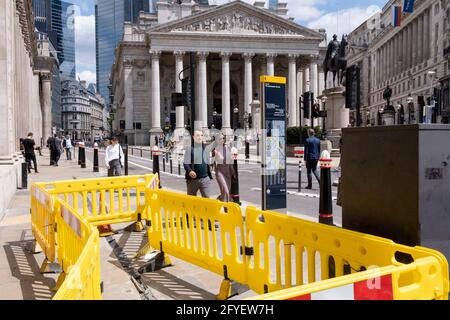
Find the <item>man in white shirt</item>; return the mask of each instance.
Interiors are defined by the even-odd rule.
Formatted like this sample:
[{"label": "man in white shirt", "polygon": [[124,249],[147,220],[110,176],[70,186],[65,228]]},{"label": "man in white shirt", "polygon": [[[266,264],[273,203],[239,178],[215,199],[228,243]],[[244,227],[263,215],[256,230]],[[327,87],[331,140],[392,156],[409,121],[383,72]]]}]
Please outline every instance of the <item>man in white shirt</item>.
[{"label": "man in white shirt", "polygon": [[71,157],[71,152],[72,148],[73,148],[71,139],[69,135],[67,135],[63,142],[63,147],[65,148],[66,152],[67,160],[72,160]]},{"label": "man in white shirt", "polygon": [[121,169],[124,165],[124,154],[122,148],[118,142],[117,137],[113,137],[115,138],[110,139],[110,145],[106,149],[105,156],[105,160],[106,166],[108,170],[108,177],[117,176],[121,176]]}]

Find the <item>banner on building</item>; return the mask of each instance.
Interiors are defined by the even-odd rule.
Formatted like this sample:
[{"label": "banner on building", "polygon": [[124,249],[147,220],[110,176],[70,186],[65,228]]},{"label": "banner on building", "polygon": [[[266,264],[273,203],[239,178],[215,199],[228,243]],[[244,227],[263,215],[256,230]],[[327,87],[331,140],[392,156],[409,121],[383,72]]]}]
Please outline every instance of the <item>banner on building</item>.
[{"label": "banner on building", "polygon": [[413,13],[414,9],[414,6],[415,0],[404,0],[403,5],[403,12],[406,13]]},{"label": "banner on building", "polygon": [[393,27],[399,27],[401,26],[402,14],[401,6],[392,6],[393,23]]}]

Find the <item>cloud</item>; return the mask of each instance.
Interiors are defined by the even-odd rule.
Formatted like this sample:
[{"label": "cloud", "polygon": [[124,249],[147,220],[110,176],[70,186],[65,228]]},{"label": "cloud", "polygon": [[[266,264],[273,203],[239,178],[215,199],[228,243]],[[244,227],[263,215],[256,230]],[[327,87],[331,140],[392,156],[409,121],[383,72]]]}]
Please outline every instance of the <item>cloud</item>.
[{"label": "cloud", "polygon": [[354,30],[377,12],[382,10],[376,6],[371,6],[367,8],[355,7],[328,13],[315,20],[311,21],[307,24],[307,27],[313,29],[318,29],[322,28],[326,29],[328,37],[329,39],[333,34],[337,34],[339,36],[343,34],[348,34]]},{"label": "cloud", "polygon": [[75,19],[75,38],[76,58],[77,72],[83,71],[87,69],[91,71],[91,72],[95,72],[96,68],[95,33],[95,15],[88,16],[77,16]]},{"label": "cloud", "polygon": [[81,81],[82,80],[85,80],[88,84],[91,83],[96,83],[96,76],[95,72],[89,71],[90,70],[86,70],[79,73],[77,73],[77,81],[79,77]]}]

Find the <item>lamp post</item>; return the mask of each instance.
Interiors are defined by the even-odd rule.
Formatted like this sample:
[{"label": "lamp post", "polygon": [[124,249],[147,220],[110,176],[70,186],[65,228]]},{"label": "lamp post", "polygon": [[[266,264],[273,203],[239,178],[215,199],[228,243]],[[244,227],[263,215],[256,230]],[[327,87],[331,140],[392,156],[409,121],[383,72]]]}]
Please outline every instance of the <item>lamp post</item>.
[{"label": "lamp post", "polygon": [[[234,115],[233,128],[235,130],[236,130],[238,126],[238,122],[239,110],[237,106],[237,104],[233,110]],[[237,141],[237,137],[235,133],[233,134],[234,136],[234,141]]]},{"label": "lamp post", "polygon": [[327,136],[326,123],[327,112],[326,107],[326,102],[328,101],[328,97],[325,95],[324,95],[321,100],[323,105],[323,112],[322,116],[323,124],[323,134],[322,134],[324,139],[326,140]]},{"label": "lamp post", "polygon": [[408,107],[408,124],[411,124],[414,119],[415,121],[414,112],[414,106],[413,104],[414,100],[411,95],[410,93],[407,99]]}]

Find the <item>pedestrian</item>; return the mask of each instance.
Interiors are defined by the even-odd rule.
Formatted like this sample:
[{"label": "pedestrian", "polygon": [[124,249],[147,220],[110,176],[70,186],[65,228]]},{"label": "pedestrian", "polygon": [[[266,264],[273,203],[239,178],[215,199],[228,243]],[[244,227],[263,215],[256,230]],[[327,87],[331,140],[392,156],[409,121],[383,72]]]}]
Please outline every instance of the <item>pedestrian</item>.
[{"label": "pedestrian", "polygon": [[309,138],[305,141],[305,162],[307,170],[308,186],[304,189],[312,189],[312,172],[320,185],[320,180],[319,173],[317,168],[320,157],[320,140],[315,137],[315,133],[314,129],[309,129],[308,134]]},{"label": "pedestrian", "polygon": [[105,154],[105,160],[106,166],[108,170],[108,177],[119,176],[123,175],[122,174],[121,170],[124,166],[124,154],[121,145],[120,145],[117,137],[110,138],[110,143],[106,149]]},{"label": "pedestrian", "polygon": [[209,163],[209,152],[207,147],[203,143],[203,131],[195,131],[193,137],[193,145],[187,147],[186,149],[184,161],[184,168],[186,172],[187,190],[187,194],[196,197],[199,190],[203,198],[209,198],[210,196],[211,180],[213,180]]},{"label": "pedestrian", "polygon": [[226,144],[225,137],[221,132],[215,138],[215,148],[213,152],[214,162],[214,166],[216,177],[217,182],[221,193],[217,200],[224,202],[233,202],[230,193],[232,182],[236,179],[236,175],[233,163],[231,157],[231,151],[230,147]]},{"label": "pedestrian", "polygon": [[36,157],[34,150],[35,148],[35,142],[33,138],[33,133],[29,132],[27,138],[22,140],[22,142],[24,150],[25,157],[27,164],[28,173],[31,173],[31,162],[33,162],[35,173],[40,173],[38,171]]},{"label": "pedestrian", "polygon": [[54,138],[55,157],[55,161],[54,165],[59,167],[58,163],[60,159],[61,155],[64,151],[62,140],[58,135],[55,135]]},{"label": "pedestrian", "polygon": [[63,146],[66,152],[66,156],[68,161],[72,160],[71,156],[72,154],[72,150],[73,146],[72,141],[69,135],[67,135],[64,140],[63,142]]},{"label": "pedestrian", "polygon": [[56,148],[54,136],[50,136],[47,140],[47,147],[49,148],[50,154],[50,166],[54,166],[55,164],[55,160],[56,158],[55,153],[56,155],[55,150]]},{"label": "pedestrian", "polygon": [[164,141],[165,137],[164,139],[164,134],[160,134],[159,139],[159,146],[160,148],[164,148]]}]

